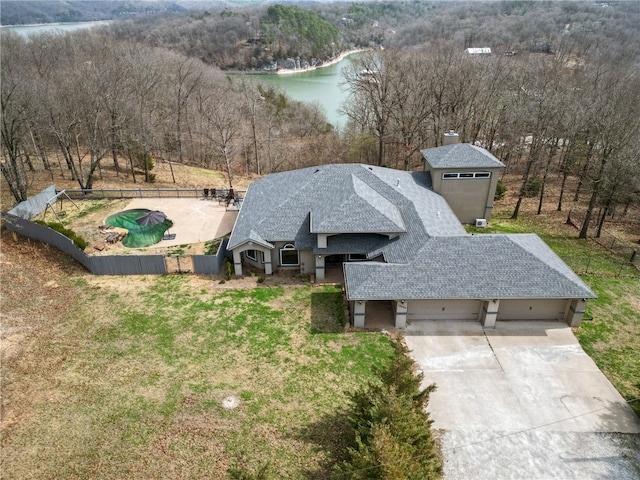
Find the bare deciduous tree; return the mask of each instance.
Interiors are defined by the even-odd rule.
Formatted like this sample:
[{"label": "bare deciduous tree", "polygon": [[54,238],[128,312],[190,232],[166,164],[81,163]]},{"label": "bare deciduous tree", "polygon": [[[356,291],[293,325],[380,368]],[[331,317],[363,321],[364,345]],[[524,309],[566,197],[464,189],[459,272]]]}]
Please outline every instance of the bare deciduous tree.
[{"label": "bare deciduous tree", "polygon": [[0,161],[0,168],[12,195],[17,203],[27,199],[28,178],[23,161],[23,145],[31,114],[31,105],[28,88],[24,89],[28,73],[20,61],[20,57],[24,54],[17,36],[2,32],[2,41],[3,59],[1,63],[0,106],[1,110],[0,131],[2,142],[3,157]]},{"label": "bare deciduous tree", "polygon": [[204,99],[201,105],[201,114],[206,120],[208,127],[208,134],[209,138],[216,147],[219,154],[224,162],[224,168],[227,172],[230,189],[233,185],[233,179],[232,164],[235,160],[236,151],[234,142],[240,130],[240,114],[232,86],[230,82],[226,82],[208,86],[209,93]]},{"label": "bare deciduous tree", "polygon": [[610,65],[600,65],[589,72],[590,84],[594,95],[589,123],[590,141],[593,145],[590,160],[595,167],[589,181],[591,188],[591,194],[584,220],[579,233],[579,238],[586,238],[588,233],[594,210],[602,193],[610,163],[624,155],[630,144],[635,141],[640,133],[640,124],[637,113],[640,108],[640,100],[637,94],[640,84],[640,79],[629,70],[620,65],[613,69]]},{"label": "bare deciduous tree", "polygon": [[374,135],[378,142],[376,164],[381,166],[385,164],[385,147],[390,124],[393,98],[391,91],[391,72],[375,53],[368,53],[361,56],[346,69],[344,75],[345,83],[349,90],[350,99],[344,111],[349,118],[362,128],[365,128]]}]

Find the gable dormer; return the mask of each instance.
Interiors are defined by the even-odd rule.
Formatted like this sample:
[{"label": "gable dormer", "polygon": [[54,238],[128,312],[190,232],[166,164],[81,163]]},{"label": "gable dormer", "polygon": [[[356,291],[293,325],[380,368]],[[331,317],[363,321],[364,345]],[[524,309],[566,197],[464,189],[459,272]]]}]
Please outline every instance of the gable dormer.
[{"label": "gable dormer", "polygon": [[391,239],[406,231],[406,227],[401,214],[397,207],[355,175],[352,174],[346,189],[333,198],[329,198],[325,205],[310,211],[310,232],[317,235],[317,248],[327,248],[327,238],[332,235],[343,234],[378,234],[387,236]]}]

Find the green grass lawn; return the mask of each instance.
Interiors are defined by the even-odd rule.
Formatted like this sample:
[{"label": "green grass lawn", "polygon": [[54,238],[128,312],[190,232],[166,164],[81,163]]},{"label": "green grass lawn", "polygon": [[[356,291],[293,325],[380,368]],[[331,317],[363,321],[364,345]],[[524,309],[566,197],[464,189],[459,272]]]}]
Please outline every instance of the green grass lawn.
[{"label": "green grass lawn", "polygon": [[583,322],[577,330],[576,335],[584,349],[592,358],[636,412],[640,417],[640,281],[636,278],[603,278],[591,276],[582,278],[599,297],[589,301],[586,317],[593,320]]},{"label": "green grass lawn", "polygon": [[[226,478],[229,468],[238,467],[249,473],[267,465],[272,478],[310,479],[326,477],[344,456],[346,391],[353,391],[373,377],[370,369],[392,355],[390,341],[382,334],[343,332],[344,317],[342,292],[332,287],[280,286],[273,284],[251,289],[234,289],[234,279],[221,286],[208,277],[182,276],[98,277],[87,274],[64,255],[19,242],[33,256],[40,254],[48,258],[28,273],[7,276],[4,306],[13,305],[14,311],[7,310],[3,328],[12,326],[14,318],[34,319],[24,330],[21,353],[3,356],[3,396],[8,398],[3,423],[1,469],[5,478],[107,479],[136,478]],[[599,262],[598,272],[581,276],[599,297],[589,302],[587,318],[575,332],[583,347],[628,401],[640,397],[640,278],[633,270],[621,271],[619,261],[593,242],[576,240],[576,233],[540,217],[523,215],[517,222],[496,214],[490,232],[537,232],[571,265],[572,259],[590,258]],[[232,396],[242,399],[241,405],[231,411],[222,407],[223,399]],[[640,402],[630,403],[640,415]],[[60,257],[59,265],[50,261],[50,256]],[[21,285],[26,289],[9,294]]]},{"label": "green grass lawn", "polygon": [[589,301],[585,318],[593,320],[584,321],[576,331],[576,336],[585,350],[637,413],[640,417],[640,376],[640,271],[634,266],[626,264],[622,259],[591,240],[579,239],[574,229],[543,215],[524,214],[517,220],[509,219],[507,210],[503,210],[496,215],[487,229],[471,227],[467,230],[476,233],[536,233],[570,266],[578,273],[586,284],[597,294],[598,298]]},{"label": "green grass lawn", "polygon": [[[116,282],[83,275],[69,282],[84,292],[75,319],[66,320],[36,341],[31,350],[39,359],[20,375],[39,387],[38,397],[28,401],[29,418],[3,439],[3,470],[14,478],[225,478],[229,466],[256,473],[265,464],[273,478],[316,478],[332,473],[333,465],[344,457],[346,424],[343,415],[347,390],[352,391],[372,377],[371,368],[392,356],[390,341],[380,333],[343,333],[344,316],[342,293],[333,287],[266,287],[243,290],[211,290],[212,281],[194,287],[193,276],[159,276],[120,280],[134,285],[118,286]],[[231,395],[243,400],[237,409],[225,410],[221,402]],[[48,374],[40,370],[54,362],[58,366]]]}]

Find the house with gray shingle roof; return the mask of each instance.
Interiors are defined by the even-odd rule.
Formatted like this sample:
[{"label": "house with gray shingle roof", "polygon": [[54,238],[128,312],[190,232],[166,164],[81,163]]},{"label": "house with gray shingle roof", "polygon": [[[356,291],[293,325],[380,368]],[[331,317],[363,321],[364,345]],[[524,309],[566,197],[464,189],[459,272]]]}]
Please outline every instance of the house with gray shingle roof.
[{"label": "house with gray shingle roof", "polygon": [[501,163],[486,150],[470,145],[457,144],[422,150],[426,168],[421,172],[409,172],[358,164],[325,165],[268,175],[252,183],[248,189],[227,247],[233,253],[235,273],[240,276],[247,266],[270,275],[278,271],[292,271],[310,275],[321,282],[331,269],[341,269],[352,322],[357,327],[365,327],[377,304],[384,304],[392,312],[395,326],[401,328],[410,323],[433,320],[464,319],[480,321],[486,326],[494,326],[496,321],[524,319],[563,320],[574,326],[580,323],[588,299],[595,296],[575,273],[536,235],[469,235],[461,224],[476,212],[456,203],[455,192],[460,189],[488,219]]}]

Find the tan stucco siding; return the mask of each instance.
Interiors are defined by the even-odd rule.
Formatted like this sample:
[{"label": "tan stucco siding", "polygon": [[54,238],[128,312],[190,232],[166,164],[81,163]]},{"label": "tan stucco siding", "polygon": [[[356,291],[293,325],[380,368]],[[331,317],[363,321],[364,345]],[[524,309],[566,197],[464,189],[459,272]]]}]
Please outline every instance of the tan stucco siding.
[{"label": "tan stucco siding", "polygon": [[[265,268],[264,259],[268,255],[269,249],[262,246],[245,244],[233,250],[242,254],[243,261],[255,267],[263,269]],[[261,253],[257,253],[257,261],[254,261],[246,256],[247,250],[254,250]]]},{"label": "tan stucco siding", "polygon": [[303,273],[311,273],[315,272],[315,263],[313,255],[310,250],[298,250],[298,255],[299,265],[295,266],[282,266],[280,263],[280,250],[286,245],[290,244],[294,245],[294,241],[290,241],[288,242],[274,242],[273,259],[273,265],[276,270],[297,270]]},{"label": "tan stucco siding", "polygon": [[[242,274],[242,263],[252,266],[264,271],[265,273],[269,275],[273,273],[272,264],[273,255],[271,249],[248,242],[233,249],[234,269],[236,275],[241,276]],[[255,250],[257,252],[257,261],[252,260],[246,256],[246,250]]]},{"label": "tan stucco siding", "polygon": [[441,189],[442,177],[441,179],[442,174],[442,170],[436,169],[432,169],[430,171],[432,182],[432,187],[434,192],[440,193]]},{"label": "tan stucco siding", "polygon": [[531,300],[501,300],[497,317],[497,321],[510,320],[564,320],[568,304],[568,300],[562,299],[535,299]]},{"label": "tan stucco siding", "polygon": [[[476,219],[490,219],[494,196],[499,174],[499,169],[491,168],[457,169],[432,169],[431,174],[434,191],[442,195],[457,216],[461,223],[474,224]],[[442,179],[443,173],[464,173],[466,172],[490,172],[491,177],[487,179],[479,178]]]},{"label": "tan stucco siding", "polygon": [[301,273],[315,273],[315,258],[311,251],[307,250],[299,251],[300,265],[300,269]]},{"label": "tan stucco siding", "polygon": [[474,224],[477,218],[485,218],[486,208],[486,201],[491,183],[491,179],[458,179],[456,180],[443,180],[441,186],[441,194],[445,199],[461,222]]},{"label": "tan stucco siding", "polygon": [[[247,264],[259,269],[264,270],[265,266],[263,262],[261,260],[265,257],[261,257],[259,253],[258,258],[258,259],[259,260],[255,261],[246,256],[246,252],[245,250],[243,257],[244,262]],[[261,251],[254,247],[253,249],[256,250]],[[261,252],[263,256],[265,254]]]},{"label": "tan stucco siding", "polygon": [[407,321],[410,322],[418,320],[477,320],[481,306],[481,302],[477,300],[408,300],[407,317]]}]

